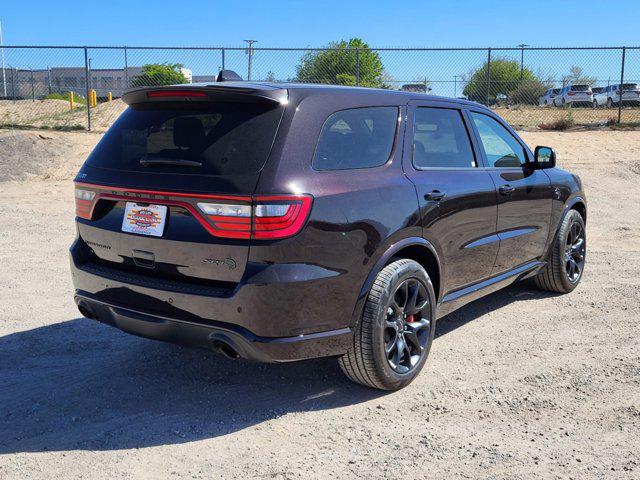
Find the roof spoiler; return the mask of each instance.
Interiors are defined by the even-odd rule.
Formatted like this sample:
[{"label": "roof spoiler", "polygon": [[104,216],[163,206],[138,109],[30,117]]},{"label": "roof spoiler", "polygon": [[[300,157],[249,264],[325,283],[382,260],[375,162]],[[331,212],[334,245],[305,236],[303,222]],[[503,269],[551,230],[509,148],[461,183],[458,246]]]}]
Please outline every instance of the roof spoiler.
[{"label": "roof spoiler", "polygon": [[237,83],[228,83],[205,85],[191,85],[187,84],[181,85],[136,88],[126,91],[121,98],[128,105],[156,102],[212,102],[269,103],[286,104],[288,100],[288,93],[287,89],[267,85],[239,82]]}]

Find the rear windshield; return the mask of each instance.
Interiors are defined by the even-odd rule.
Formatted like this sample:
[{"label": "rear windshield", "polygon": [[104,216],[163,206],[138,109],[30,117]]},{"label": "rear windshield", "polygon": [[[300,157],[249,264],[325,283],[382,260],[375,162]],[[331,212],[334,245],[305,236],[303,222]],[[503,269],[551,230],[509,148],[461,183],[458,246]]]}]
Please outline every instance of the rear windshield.
[{"label": "rear windshield", "polygon": [[593,87],[592,89],[593,93],[600,93],[604,91],[606,89],[603,87]]},{"label": "rear windshield", "polygon": [[591,90],[589,85],[572,85],[571,87],[571,91],[576,91],[583,92]]},{"label": "rear windshield", "polygon": [[623,90],[636,90],[638,86],[636,83],[626,83],[628,84],[623,84],[622,87]]},{"label": "rear windshield", "polygon": [[283,110],[281,106],[247,103],[163,104],[143,104],[129,107],[108,131],[87,160],[86,164],[90,166],[129,171],[152,171],[156,173],[191,173],[201,175],[240,175],[258,172],[265,164],[275,137]]}]

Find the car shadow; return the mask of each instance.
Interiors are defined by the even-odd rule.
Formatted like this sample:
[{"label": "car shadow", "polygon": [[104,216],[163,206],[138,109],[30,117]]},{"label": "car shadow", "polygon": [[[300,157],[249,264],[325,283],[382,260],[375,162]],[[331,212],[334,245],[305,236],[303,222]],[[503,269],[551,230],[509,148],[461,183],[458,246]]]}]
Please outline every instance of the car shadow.
[{"label": "car shadow", "polygon": [[541,290],[536,288],[528,281],[522,281],[474,301],[438,320],[435,337],[437,338],[445,335],[479,318],[488,313],[517,302],[554,297],[561,294]]},{"label": "car shadow", "polygon": [[[239,360],[232,361],[208,351],[185,348],[135,337],[90,320],[78,318],[72,320],[0,337],[0,454],[24,452],[127,449],[188,442],[225,435],[290,413],[331,409],[375,399],[385,394],[353,384],[342,375],[335,359],[322,359],[286,364],[257,364]],[[446,317],[438,325],[437,336],[442,336],[490,311],[523,298],[537,298],[537,291],[532,297],[518,287],[513,287],[474,303]]]},{"label": "car shadow", "polygon": [[335,359],[322,359],[286,364],[256,364],[241,360],[230,360],[205,350],[191,349],[135,337],[108,326],[82,318],[0,337],[0,454],[22,452],[126,449],[194,441],[224,435],[289,413],[330,409],[374,399],[383,393],[353,384],[342,375]]}]

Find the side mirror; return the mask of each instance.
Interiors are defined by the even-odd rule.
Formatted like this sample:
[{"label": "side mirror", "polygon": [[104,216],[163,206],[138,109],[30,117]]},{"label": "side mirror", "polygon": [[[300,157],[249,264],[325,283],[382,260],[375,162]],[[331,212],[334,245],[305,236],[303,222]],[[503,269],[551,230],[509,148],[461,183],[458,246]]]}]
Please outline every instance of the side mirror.
[{"label": "side mirror", "polygon": [[544,169],[554,168],[556,165],[556,155],[553,149],[549,147],[543,146],[536,146],[534,157],[537,168]]}]

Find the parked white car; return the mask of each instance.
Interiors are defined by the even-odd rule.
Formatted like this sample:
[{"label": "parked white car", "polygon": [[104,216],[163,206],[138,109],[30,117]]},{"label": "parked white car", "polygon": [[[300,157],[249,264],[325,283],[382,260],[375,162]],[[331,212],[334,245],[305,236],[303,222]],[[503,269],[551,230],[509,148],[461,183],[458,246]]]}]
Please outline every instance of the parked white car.
[{"label": "parked white car", "polygon": [[610,85],[605,87],[596,87],[600,90],[596,92],[596,88],[592,89],[594,94],[593,97],[593,107],[596,108],[603,107],[607,105],[607,100],[610,94],[611,90],[614,86]]},{"label": "parked white car", "polygon": [[607,96],[606,103],[607,107],[617,106],[620,101],[620,95],[622,98],[622,105],[636,105],[640,104],[640,86],[635,83],[626,83],[621,86],[619,84],[615,85],[611,85]]},{"label": "parked white car", "polygon": [[590,85],[586,84],[574,84],[576,85],[565,86],[554,99],[554,106],[593,106],[593,94]]},{"label": "parked white car", "polygon": [[561,89],[559,88],[554,88],[547,90],[547,91],[543,96],[539,97],[539,106],[549,106],[554,104],[553,100],[559,93]]}]

